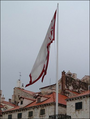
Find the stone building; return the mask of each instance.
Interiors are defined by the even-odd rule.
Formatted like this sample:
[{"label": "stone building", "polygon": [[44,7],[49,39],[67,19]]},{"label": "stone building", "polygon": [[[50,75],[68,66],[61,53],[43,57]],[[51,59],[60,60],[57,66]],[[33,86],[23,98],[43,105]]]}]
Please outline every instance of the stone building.
[{"label": "stone building", "polygon": [[90,76],[86,75],[80,80],[83,82],[89,83],[90,81]]},{"label": "stone building", "polygon": [[71,97],[65,100],[67,100],[67,114],[71,116],[72,119],[75,118],[76,119],[80,118],[81,119],[89,119],[90,117],[90,90],[86,91],[76,96]]},{"label": "stone building", "polygon": [[[59,81],[58,82],[58,92],[65,95],[70,97],[71,96],[79,94],[77,93],[82,93],[83,91],[87,91],[88,89],[88,83],[80,80],[80,79],[77,78],[77,74],[73,73],[72,74],[69,70],[66,74],[65,71],[64,72],[63,70],[62,75]],[[54,84],[44,87],[40,88],[40,92],[44,94],[46,94],[51,92],[55,92],[56,90],[56,84]],[[86,77],[85,79],[87,80]]]},{"label": "stone building", "polygon": [[12,97],[11,102],[16,105],[18,105],[19,101],[19,97],[22,96],[33,99],[33,96],[34,92],[26,90],[24,88],[23,83],[21,87],[21,83],[20,78],[17,82],[17,87],[14,88]]},{"label": "stone building", "polygon": [[[3,111],[2,114],[3,114],[2,118],[12,119],[13,118],[45,118],[49,118],[51,114],[52,115],[55,115],[56,95],[56,84],[53,84],[48,86],[42,87],[40,88],[40,92],[35,92],[29,91],[24,89],[23,84],[21,87],[21,82],[22,81],[18,80],[17,85],[18,86],[14,88],[12,98],[9,102],[16,106],[9,109],[9,108]],[[70,115],[67,110],[69,108],[66,108],[68,103],[68,100],[66,104],[66,98],[67,100],[71,97],[74,97],[81,94],[86,91],[88,90],[88,83],[77,78],[77,75],[75,73],[71,73],[69,70],[66,74],[64,70],[60,79],[59,81],[58,79],[58,103],[59,107],[58,110],[59,114],[68,114]]]},{"label": "stone building", "polygon": [[[67,94],[66,90],[68,89],[68,90],[77,92],[78,93],[82,93],[84,91],[88,90],[88,83],[87,82],[83,82],[79,79],[78,79],[76,74],[75,73],[71,73],[70,71],[66,73],[63,71],[62,74],[61,81],[60,79],[61,83],[61,93],[65,94],[66,96]],[[70,96],[71,96],[71,95],[70,94]]]},{"label": "stone building", "polygon": [[0,102],[0,117],[2,117],[2,110],[3,106]]},{"label": "stone building", "polygon": [[[77,78],[75,73],[71,73],[70,71],[67,73],[66,74],[63,70],[61,78],[58,82],[58,92],[63,94],[67,96],[72,96],[77,94],[83,91],[87,90],[88,86],[87,83],[80,81],[82,80],[77,79]],[[11,102],[17,105],[18,105],[19,101],[19,96],[22,96],[33,99],[33,96],[35,92],[30,91],[26,90],[25,90],[23,86],[21,86],[21,81],[19,80],[18,79],[17,86],[16,88],[15,86],[12,97]],[[45,95],[49,93],[57,91],[56,90],[56,84],[53,84],[48,86],[42,87],[40,88],[40,92],[37,92],[43,95]]]},{"label": "stone building", "polygon": [[[15,118],[19,119],[19,117],[22,118],[42,118],[46,119],[44,118],[49,118],[50,115],[55,115],[55,108],[56,98],[56,94],[57,93],[54,92],[50,93],[46,95],[37,94],[35,95],[34,96],[35,99],[32,99],[24,97],[20,97],[19,100],[19,105],[17,107],[7,110],[3,112],[3,118],[7,118],[8,119],[11,115],[11,118]],[[58,95],[59,99],[58,106],[59,104],[59,111],[58,109],[59,114],[66,114],[66,100],[64,100],[68,97],[66,96],[65,96],[59,93]]]},{"label": "stone building", "polygon": [[11,101],[13,103],[16,105],[18,105],[19,101],[19,97],[22,96],[33,99],[33,96],[34,92],[26,90],[21,87],[22,88],[18,87],[15,87],[13,93]]},{"label": "stone building", "polygon": [[[0,117],[3,117],[2,116],[2,112],[6,110],[12,109],[12,108],[16,107],[16,105],[11,103],[11,99],[8,100],[10,101],[5,101],[5,99],[4,94],[2,97],[2,90],[0,90]],[[0,118],[0,119],[1,119],[2,118]]]}]

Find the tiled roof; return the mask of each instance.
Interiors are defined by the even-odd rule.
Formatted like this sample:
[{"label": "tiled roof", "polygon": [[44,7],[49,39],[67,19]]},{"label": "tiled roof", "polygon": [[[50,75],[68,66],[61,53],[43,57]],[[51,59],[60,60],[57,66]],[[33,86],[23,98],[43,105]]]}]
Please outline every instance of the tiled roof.
[{"label": "tiled roof", "polygon": [[36,92],[33,94],[40,94],[42,92]]},{"label": "tiled roof", "polygon": [[19,99],[22,98],[33,101],[35,101],[35,99],[33,99],[22,96],[20,97],[19,98]]},{"label": "tiled roof", "polygon": [[88,95],[90,95],[90,90],[89,90],[87,91],[86,91],[82,93],[75,96],[73,96],[69,98],[67,98],[67,100],[70,99],[80,97]]},{"label": "tiled roof", "polygon": [[1,103],[0,106],[0,108],[3,108],[4,107]]},{"label": "tiled roof", "polygon": [[2,112],[0,108],[0,116],[2,116]]},{"label": "tiled roof", "polygon": [[71,92],[77,95],[80,93],[73,91],[66,89],[66,90]]},{"label": "tiled roof", "polygon": [[57,85],[55,84],[51,84],[53,85],[44,86],[46,87],[42,87],[39,89],[43,89],[51,86]]},{"label": "tiled roof", "polygon": [[[36,106],[46,104],[56,102],[56,93],[54,92],[49,95],[46,95],[47,99],[46,100],[39,103],[36,102],[36,101],[31,104],[25,107],[29,107]],[[59,94],[58,95],[58,100],[59,104],[61,104],[66,105],[66,101],[65,100],[67,97],[63,95]]]},{"label": "tiled roof", "polygon": [[17,88],[20,90],[21,90],[26,93],[33,95],[34,93],[34,92],[23,89],[21,88]]},{"label": "tiled roof", "polygon": [[2,101],[2,104],[4,104],[14,107],[15,107],[17,106],[11,103],[6,101]]},{"label": "tiled roof", "polygon": [[[36,102],[38,101],[33,101],[33,102],[22,108],[24,108],[24,109],[30,107],[38,106],[41,105],[48,104],[56,102],[56,93],[54,92],[48,95],[46,95],[44,96],[48,98],[43,101],[38,103]],[[65,96],[59,93],[58,96],[58,103],[64,105],[66,105],[66,100],[64,99],[67,99],[67,96]],[[4,111],[4,112],[16,110],[21,108],[22,107],[17,106],[17,107]]]},{"label": "tiled roof", "polygon": [[11,109],[9,109],[5,111],[2,112],[6,112],[16,110],[21,108],[18,106],[15,107]]}]

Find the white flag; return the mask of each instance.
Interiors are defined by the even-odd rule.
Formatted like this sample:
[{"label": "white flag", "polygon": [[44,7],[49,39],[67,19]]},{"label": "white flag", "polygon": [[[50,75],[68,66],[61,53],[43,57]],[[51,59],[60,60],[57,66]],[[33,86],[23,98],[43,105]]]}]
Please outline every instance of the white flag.
[{"label": "white flag", "polygon": [[42,45],[38,55],[36,59],[35,63],[29,76],[30,77],[30,81],[29,84],[26,85],[26,87],[34,83],[42,77],[42,83],[45,75],[46,75],[47,71],[48,64],[49,60],[50,48],[50,46],[53,41],[54,39],[55,41],[55,28],[56,14],[56,10],[53,17],[53,19],[51,21],[50,25],[47,32],[45,39]]}]

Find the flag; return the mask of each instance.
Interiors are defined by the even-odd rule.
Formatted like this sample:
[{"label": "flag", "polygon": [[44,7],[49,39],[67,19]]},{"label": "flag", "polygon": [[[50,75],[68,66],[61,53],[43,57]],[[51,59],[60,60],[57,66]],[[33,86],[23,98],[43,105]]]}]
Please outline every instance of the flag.
[{"label": "flag", "polygon": [[51,43],[55,40],[55,28],[56,14],[56,10],[52,19],[49,27],[45,38],[40,50],[35,62],[33,67],[29,76],[30,78],[29,85],[28,83],[25,87],[29,86],[30,85],[31,85],[37,81],[41,78],[42,78],[42,83],[45,75],[46,75],[47,71],[47,69],[49,61],[50,47]]}]

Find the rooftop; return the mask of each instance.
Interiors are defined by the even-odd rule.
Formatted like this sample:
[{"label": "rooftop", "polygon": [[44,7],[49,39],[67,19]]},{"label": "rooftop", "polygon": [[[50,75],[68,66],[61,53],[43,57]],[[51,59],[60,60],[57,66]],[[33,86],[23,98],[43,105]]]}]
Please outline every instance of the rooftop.
[{"label": "rooftop", "polygon": [[35,93],[31,91],[30,91],[17,87],[18,89],[23,91],[24,92],[29,94],[32,95]]},{"label": "rooftop", "polygon": [[17,106],[11,103],[6,101],[2,101],[2,104],[4,104],[14,107],[15,107]]},{"label": "rooftop", "polygon": [[82,93],[75,96],[73,96],[69,98],[65,99],[68,101],[70,99],[72,99],[85,96],[90,95],[90,90],[89,90],[87,91],[86,91]]},{"label": "rooftop", "polygon": [[[46,104],[55,103],[56,101],[56,93],[54,92],[52,93],[44,96],[47,97],[45,100],[38,103],[37,104],[37,100],[36,100],[22,108],[24,109],[30,107],[40,106]],[[65,96],[59,93],[58,96],[58,103],[62,105],[66,106],[66,102],[67,96]],[[17,106],[17,107],[4,111],[5,112],[15,111],[16,110],[21,109],[21,107]],[[42,96],[43,98],[43,95]]]}]

